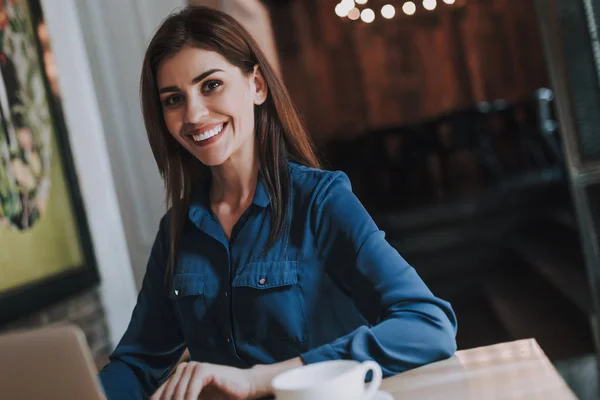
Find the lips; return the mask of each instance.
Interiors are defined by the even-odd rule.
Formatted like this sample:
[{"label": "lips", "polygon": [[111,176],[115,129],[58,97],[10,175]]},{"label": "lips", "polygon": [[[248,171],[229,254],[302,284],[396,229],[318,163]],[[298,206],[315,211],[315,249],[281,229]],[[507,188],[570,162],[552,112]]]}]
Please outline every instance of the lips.
[{"label": "lips", "polygon": [[217,135],[223,130],[225,123],[223,123],[209,130],[205,130],[204,132],[196,134],[193,134],[192,137],[194,141],[199,142],[210,139],[212,137]]},{"label": "lips", "polygon": [[197,146],[205,146],[210,144],[216,141],[222,134],[226,129],[229,123],[225,122],[212,127],[211,129],[198,130],[189,135],[190,140]]}]

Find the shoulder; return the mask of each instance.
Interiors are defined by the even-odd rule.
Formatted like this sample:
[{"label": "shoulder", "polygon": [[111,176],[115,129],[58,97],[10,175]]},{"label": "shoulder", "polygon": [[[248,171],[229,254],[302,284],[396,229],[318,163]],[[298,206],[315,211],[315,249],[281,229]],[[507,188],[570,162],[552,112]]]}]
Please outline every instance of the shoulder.
[{"label": "shoulder", "polygon": [[309,167],[289,162],[290,180],[293,192],[295,196],[308,197],[317,200],[326,194],[333,190],[340,189],[351,191],[351,187],[350,180],[344,172],[340,171],[331,171]]},{"label": "shoulder", "polygon": [[356,230],[364,228],[369,232],[378,230],[371,217],[358,198],[353,192],[348,176],[343,171],[329,171],[302,166],[290,163],[290,175],[292,201],[297,212],[307,215],[313,230],[316,234],[326,235],[344,231],[343,235],[353,235]]}]

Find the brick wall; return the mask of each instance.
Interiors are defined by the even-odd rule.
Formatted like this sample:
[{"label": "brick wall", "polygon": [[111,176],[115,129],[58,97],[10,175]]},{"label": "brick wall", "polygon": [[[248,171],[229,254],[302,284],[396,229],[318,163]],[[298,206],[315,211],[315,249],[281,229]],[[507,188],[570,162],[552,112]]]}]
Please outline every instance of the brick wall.
[{"label": "brick wall", "polygon": [[94,288],[83,293],[45,308],[24,318],[15,320],[4,326],[0,327],[0,331],[8,331],[18,329],[24,329],[37,328],[53,324],[69,323],[73,323],[82,328],[85,334],[93,355],[96,360],[100,360],[104,359],[111,349],[106,321],[98,290]]}]

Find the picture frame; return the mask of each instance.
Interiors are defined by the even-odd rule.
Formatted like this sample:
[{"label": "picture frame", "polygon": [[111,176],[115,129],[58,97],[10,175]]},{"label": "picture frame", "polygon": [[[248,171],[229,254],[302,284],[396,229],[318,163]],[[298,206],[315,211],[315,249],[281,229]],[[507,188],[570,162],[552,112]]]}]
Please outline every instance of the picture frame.
[{"label": "picture frame", "polygon": [[48,35],[39,0],[0,0],[0,270],[0,326],[84,291],[100,283],[82,197],[60,100],[60,93]]}]

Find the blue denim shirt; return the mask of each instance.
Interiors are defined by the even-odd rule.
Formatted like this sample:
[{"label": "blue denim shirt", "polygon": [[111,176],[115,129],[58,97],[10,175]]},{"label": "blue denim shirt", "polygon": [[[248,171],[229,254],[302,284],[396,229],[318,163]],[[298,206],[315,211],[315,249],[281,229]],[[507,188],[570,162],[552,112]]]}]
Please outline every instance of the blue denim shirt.
[{"label": "blue denim shirt", "polygon": [[456,349],[456,319],[450,304],[434,296],[414,270],[389,243],[355,195],[345,174],[314,169],[290,163],[290,210],[283,235],[266,253],[262,251],[267,241],[271,224],[268,192],[259,178],[253,202],[235,226],[229,242],[210,207],[207,184],[197,184],[194,190],[187,220],[179,246],[175,273],[168,288],[164,281],[169,242],[168,213],[161,223],[130,325],[99,377],[109,400],[148,398],[165,379],[187,347],[193,360],[245,368],[258,364],[270,364],[300,356],[307,363],[336,359],[376,360],[387,376],[451,356]]}]

